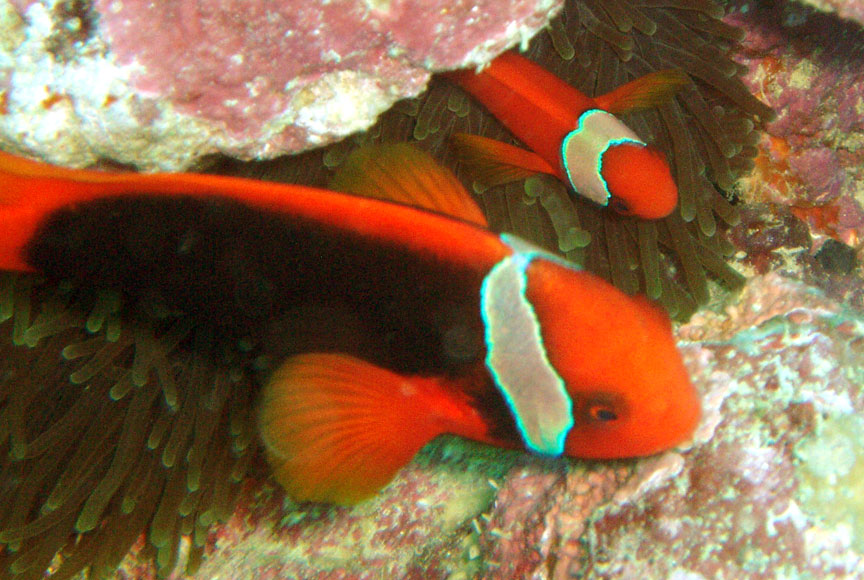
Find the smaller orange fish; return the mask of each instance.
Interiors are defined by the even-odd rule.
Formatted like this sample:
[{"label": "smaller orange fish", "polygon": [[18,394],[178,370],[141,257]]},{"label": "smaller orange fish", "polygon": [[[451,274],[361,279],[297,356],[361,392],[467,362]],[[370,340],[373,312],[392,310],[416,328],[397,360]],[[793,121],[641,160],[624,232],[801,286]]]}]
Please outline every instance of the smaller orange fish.
[{"label": "smaller orange fish", "polygon": [[474,169],[479,180],[488,186],[511,182],[538,173],[553,175],[585,197],[603,206],[610,205],[619,213],[650,219],[662,218],[671,213],[677,203],[677,188],[664,155],[646,143],[614,115],[664,104],[690,79],[683,71],[672,69],[655,72],[628,83],[607,94],[594,98],[587,96],[531,61],[512,52],[507,52],[499,56],[480,72],[460,71],[445,73],[446,77],[474,96],[519,139],[529,147],[529,151],[477,135],[457,134],[452,140],[465,162]]}]

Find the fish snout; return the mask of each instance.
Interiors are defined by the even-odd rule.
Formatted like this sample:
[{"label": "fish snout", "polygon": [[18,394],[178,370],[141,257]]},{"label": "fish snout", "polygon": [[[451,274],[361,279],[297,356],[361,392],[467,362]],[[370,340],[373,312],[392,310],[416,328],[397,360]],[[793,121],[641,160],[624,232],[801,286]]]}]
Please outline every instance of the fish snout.
[{"label": "fish snout", "polygon": [[610,204],[618,213],[637,216],[647,219],[657,219],[665,217],[673,211],[678,202],[678,190],[665,157],[659,150],[652,147],[630,142],[624,142],[610,147],[603,153],[602,164],[602,176],[612,197]]}]

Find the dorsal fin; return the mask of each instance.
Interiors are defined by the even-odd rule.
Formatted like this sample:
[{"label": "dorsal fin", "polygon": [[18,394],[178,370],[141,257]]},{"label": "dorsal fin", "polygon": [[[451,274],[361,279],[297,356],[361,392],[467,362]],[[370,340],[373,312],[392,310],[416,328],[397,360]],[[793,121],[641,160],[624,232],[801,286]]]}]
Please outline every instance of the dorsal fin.
[{"label": "dorsal fin", "polygon": [[406,143],[369,145],[357,149],[348,156],[340,167],[330,184],[331,189],[368,197],[401,203],[434,211],[488,228],[487,220],[479,207],[453,173],[435,161],[429,154]]},{"label": "dorsal fin", "polygon": [[595,98],[596,102],[600,108],[613,114],[617,114],[650,108],[662,105],[670,101],[677,91],[692,81],[686,73],[679,69],[665,69],[648,74],[623,85],[606,94]]}]

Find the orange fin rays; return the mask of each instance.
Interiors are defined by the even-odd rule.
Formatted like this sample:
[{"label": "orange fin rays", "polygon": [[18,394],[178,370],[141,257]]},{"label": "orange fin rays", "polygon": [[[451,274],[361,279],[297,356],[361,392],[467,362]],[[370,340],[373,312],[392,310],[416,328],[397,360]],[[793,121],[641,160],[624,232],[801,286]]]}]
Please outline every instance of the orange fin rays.
[{"label": "orange fin rays", "polygon": [[541,173],[559,176],[557,172],[540,156],[530,151],[492,139],[475,135],[456,133],[451,138],[451,142],[456,151],[461,162],[465,164],[476,179],[485,186],[491,187],[523,179]]},{"label": "orange fin rays", "polygon": [[458,179],[448,170],[440,165],[427,153],[405,143],[364,146],[356,150],[345,160],[329,185],[333,189],[357,195],[401,203],[433,211],[486,227],[488,222],[479,207]]},{"label": "orange fin rays", "polygon": [[608,93],[595,98],[598,107],[611,113],[618,114],[656,107],[668,103],[682,87],[692,82],[689,76],[680,69],[666,69],[648,74],[619,87]]},{"label": "orange fin rays", "polygon": [[479,437],[486,433],[486,427],[474,409],[464,400],[443,390],[435,380],[419,377],[404,377],[356,358],[339,354],[307,354],[291,357],[273,375],[263,391],[259,421],[260,433],[276,478],[295,500],[352,505],[373,495],[390,481],[399,469],[409,462],[424,444],[446,431]]}]

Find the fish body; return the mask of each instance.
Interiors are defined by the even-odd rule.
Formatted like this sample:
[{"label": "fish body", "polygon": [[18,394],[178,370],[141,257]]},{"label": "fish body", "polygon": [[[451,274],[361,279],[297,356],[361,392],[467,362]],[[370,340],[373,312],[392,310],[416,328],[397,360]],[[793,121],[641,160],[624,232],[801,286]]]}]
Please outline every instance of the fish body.
[{"label": "fish body", "polygon": [[295,499],[351,504],[374,493],[429,440],[445,432],[504,447],[521,447],[539,454],[597,458],[639,456],[657,452],[688,438],[699,416],[699,403],[676,348],[667,315],[645,299],[628,297],[607,283],[518,238],[488,231],[482,214],[456,179],[426,155],[404,145],[362,151],[348,160],[334,185],[351,193],[194,174],[137,175],[63,169],[0,154],[0,226],[11,233],[0,240],[0,268],[40,272],[54,278],[72,278],[115,287],[142,300],[155,292],[173,306],[241,331],[264,327],[276,359],[261,394],[259,429],[275,475]]},{"label": "fish body", "polygon": [[483,137],[462,134],[454,136],[453,142],[468,164],[474,166],[485,185],[495,185],[537,173],[547,173],[555,176],[582,195],[601,205],[611,204],[616,211],[651,219],[667,216],[677,204],[677,188],[664,156],[645,142],[613,114],[662,104],[689,79],[678,70],[658,71],[596,98],[589,97],[535,63],[513,52],[505,52],[480,71],[454,71],[444,75],[477,99],[521,141],[530,148],[530,152]]}]

